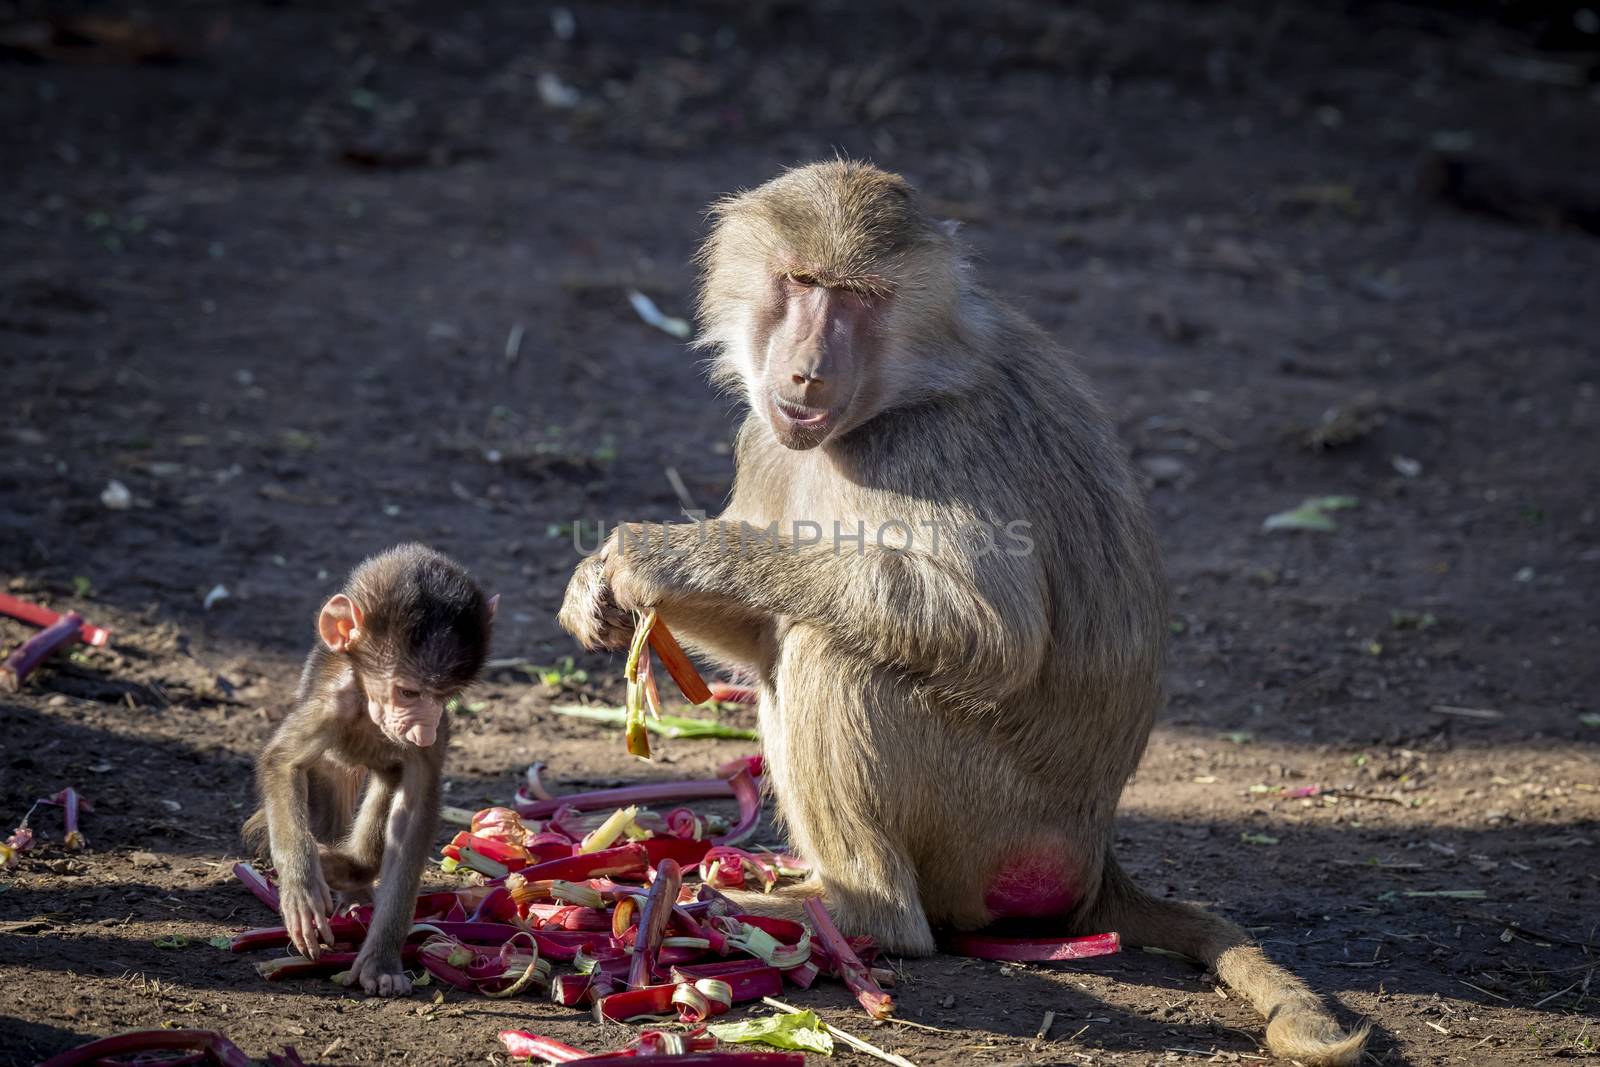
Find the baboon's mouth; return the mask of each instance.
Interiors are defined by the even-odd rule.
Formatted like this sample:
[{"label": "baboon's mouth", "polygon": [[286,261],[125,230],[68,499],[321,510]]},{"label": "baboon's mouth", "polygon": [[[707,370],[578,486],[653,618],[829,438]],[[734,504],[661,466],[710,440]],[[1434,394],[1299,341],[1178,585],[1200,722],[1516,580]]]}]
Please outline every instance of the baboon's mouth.
[{"label": "baboon's mouth", "polygon": [[832,413],[825,409],[815,409],[780,401],[775,401],[775,407],[785,420],[795,427],[814,430],[822,428],[830,420]]}]

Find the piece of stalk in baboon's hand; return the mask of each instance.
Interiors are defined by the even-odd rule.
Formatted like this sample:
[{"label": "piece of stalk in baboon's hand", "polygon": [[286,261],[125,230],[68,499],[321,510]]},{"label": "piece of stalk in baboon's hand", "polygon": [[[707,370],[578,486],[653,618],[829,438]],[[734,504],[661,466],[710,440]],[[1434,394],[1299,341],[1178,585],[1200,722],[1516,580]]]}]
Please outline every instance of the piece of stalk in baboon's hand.
[{"label": "piece of stalk in baboon's hand", "polygon": [[638,619],[626,663],[625,674],[627,685],[626,697],[625,736],[626,751],[631,755],[645,759],[651,758],[650,744],[644,716],[644,708],[646,679],[641,677],[641,661],[649,665],[648,639],[657,619],[656,611],[652,609]]},{"label": "piece of stalk in baboon's hand", "polygon": [[703,704],[711,698],[711,691],[664,623],[657,620],[647,635],[650,645],[685,698],[693,705]]}]

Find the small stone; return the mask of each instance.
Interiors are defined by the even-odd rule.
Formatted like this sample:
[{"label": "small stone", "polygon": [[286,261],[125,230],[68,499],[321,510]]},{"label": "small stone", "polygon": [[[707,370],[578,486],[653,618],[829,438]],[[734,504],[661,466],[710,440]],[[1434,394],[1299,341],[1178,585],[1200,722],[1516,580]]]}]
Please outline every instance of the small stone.
[{"label": "small stone", "polygon": [[1189,467],[1182,461],[1170,456],[1157,455],[1142,458],[1139,462],[1140,466],[1153,480],[1156,484],[1164,484],[1177,481],[1188,473]]},{"label": "small stone", "polygon": [[147,869],[167,866],[166,862],[158,855],[144,851],[138,851],[131,854],[128,861],[135,867]]},{"label": "small stone", "polygon": [[52,707],[62,707],[67,706],[70,702],[70,698],[64,694],[55,694],[48,699],[47,706]]},{"label": "small stone", "polygon": [[110,480],[100,495],[101,503],[109,510],[126,510],[132,506],[131,492],[124,484],[117,480]]}]

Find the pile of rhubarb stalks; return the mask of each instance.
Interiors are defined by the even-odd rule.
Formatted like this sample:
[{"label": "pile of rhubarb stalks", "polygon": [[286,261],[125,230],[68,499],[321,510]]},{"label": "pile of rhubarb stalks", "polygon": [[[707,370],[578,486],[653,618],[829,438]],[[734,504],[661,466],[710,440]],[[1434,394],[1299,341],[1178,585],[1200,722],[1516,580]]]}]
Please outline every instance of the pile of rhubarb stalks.
[{"label": "pile of rhubarb stalks", "polygon": [[[782,877],[804,875],[807,867],[793,856],[740,849],[754,831],[760,816],[759,755],[723,766],[724,778],[651,784],[554,797],[541,785],[541,766],[531,768],[514,806],[445,814],[470,824],[442,849],[445,871],[473,871],[479,884],[419,895],[404,960],[443,984],[496,998],[542,991],[558,1004],[591,1010],[597,1020],[688,1023],[687,1034],[646,1029],[634,1046],[597,1058],[550,1039],[514,1030],[500,1035],[512,1055],[575,1063],[626,1055],[635,1064],[666,1055],[679,1067],[735,1059],[746,1067],[803,1062],[798,1053],[715,1054],[716,1039],[698,1028],[733,1005],[779,995],[786,983],[808,989],[822,974],[842,978],[873,1018],[888,1017],[893,972],[870,966],[878,953],[870,939],[842,937],[818,898],[805,904],[811,929],[795,921],[745,914],[720,889],[772,889]],[[370,907],[362,906],[330,919],[337,943],[314,960],[293,954],[262,961],[257,970],[270,981],[321,975],[345,982],[371,918]],[[642,806],[729,797],[740,805],[737,825],[679,806],[658,815]],[[245,930],[231,940],[234,953],[288,947],[286,928]],[[267,906],[277,909],[277,890],[269,877],[245,863],[234,872]]]}]

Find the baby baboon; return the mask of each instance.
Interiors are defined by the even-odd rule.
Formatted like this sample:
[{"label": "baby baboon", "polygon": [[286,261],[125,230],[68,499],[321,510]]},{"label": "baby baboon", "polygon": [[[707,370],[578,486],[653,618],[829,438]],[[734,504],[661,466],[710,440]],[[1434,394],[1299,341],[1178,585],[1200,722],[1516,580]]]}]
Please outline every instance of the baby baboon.
[{"label": "baby baboon", "polygon": [[439,820],[441,772],[450,734],[443,704],[475,680],[487,655],[496,598],[487,600],[469,574],[446,556],[418,544],[405,544],[365,560],[318,613],[318,642],[307,657],[293,711],[278,726],[256,763],[261,807],[244,825],[245,839],[259,852],[267,845],[278,876],[281,914],[296,950],[313,959],[320,954],[319,940],[331,944],[332,888],[363,898],[378,880],[372,923],[352,970],[367,993],[406,995],[412,988],[401,964],[400,947],[411,929],[415,898]]}]

